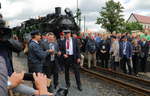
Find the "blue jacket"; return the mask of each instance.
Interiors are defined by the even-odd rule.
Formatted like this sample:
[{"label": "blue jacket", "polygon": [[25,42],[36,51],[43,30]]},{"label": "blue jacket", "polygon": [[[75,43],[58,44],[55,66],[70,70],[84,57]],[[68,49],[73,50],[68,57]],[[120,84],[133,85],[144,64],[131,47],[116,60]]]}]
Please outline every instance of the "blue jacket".
[{"label": "blue jacket", "polygon": [[43,66],[42,59],[43,61],[48,54],[49,56],[49,52],[43,51],[43,50],[40,46],[39,44],[32,40],[31,40],[29,44],[28,58],[28,62],[29,72],[42,72],[42,68]]},{"label": "blue jacket", "polygon": [[[131,56],[132,58],[132,47],[131,43],[127,41],[126,46],[126,52],[125,50],[126,54],[125,56],[129,59]],[[120,42],[120,57],[123,57],[124,56],[123,52],[124,48],[124,44],[123,46],[124,42]]]}]

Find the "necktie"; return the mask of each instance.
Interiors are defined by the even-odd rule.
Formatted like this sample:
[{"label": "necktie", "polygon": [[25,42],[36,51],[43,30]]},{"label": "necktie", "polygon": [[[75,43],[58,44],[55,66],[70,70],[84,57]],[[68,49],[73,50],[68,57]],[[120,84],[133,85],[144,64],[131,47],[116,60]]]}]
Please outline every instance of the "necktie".
[{"label": "necktie", "polygon": [[124,47],[123,45],[124,49],[123,52],[125,56],[126,54],[126,42],[124,42]]},{"label": "necktie", "polygon": [[69,39],[67,39],[66,43],[67,41],[66,48],[69,49]]}]

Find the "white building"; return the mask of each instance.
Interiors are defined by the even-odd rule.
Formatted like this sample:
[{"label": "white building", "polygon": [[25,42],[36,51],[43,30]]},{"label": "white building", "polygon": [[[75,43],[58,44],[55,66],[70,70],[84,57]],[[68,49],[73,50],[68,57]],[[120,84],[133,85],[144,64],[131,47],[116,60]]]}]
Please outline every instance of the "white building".
[{"label": "white building", "polygon": [[128,22],[139,22],[142,26],[143,24],[143,29],[146,30],[150,30],[150,16],[144,16],[137,14],[132,13],[127,21]]}]

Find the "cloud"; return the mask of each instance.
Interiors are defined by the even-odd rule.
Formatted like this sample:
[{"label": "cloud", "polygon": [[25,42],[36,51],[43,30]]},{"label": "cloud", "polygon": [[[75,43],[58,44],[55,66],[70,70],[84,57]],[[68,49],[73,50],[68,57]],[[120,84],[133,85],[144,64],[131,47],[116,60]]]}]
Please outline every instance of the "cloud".
[{"label": "cloud", "polygon": [[80,6],[81,10],[85,13],[94,12],[99,12],[100,11],[102,6],[104,6],[105,2],[105,0],[80,0]]},{"label": "cloud", "polygon": [[[21,22],[30,18],[35,18],[38,16],[45,16],[46,14],[53,13],[56,6],[58,6],[62,7],[62,13],[64,13],[63,11],[66,7],[70,8],[73,12],[74,13],[76,12],[77,0],[38,0],[0,0],[0,1],[2,4],[2,8],[0,11],[4,15],[4,19],[8,20],[9,23],[10,21],[10,25],[11,27],[19,25],[20,23]],[[82,13],[82,20],[81,25],[82,23],[82,30],[83,28],[83,16],[87,17],[86,18],[86,27],[89,29],[95,30],[99,30],[101,29],[99,25],[95,24],[97,17],[99,17],[99,13],[104,5],[105,7],[105,2],[109,0],[78,0],[79,2],[79,8],[81,9]],[[113,0],[117,2],[119,1],[125,9],[123,14],[125,19],[128,19],[131,13],[135,13],[143,15],[150,16],[150,0],[144,0],[146,1],[140,0]]]},{"label": "cloud", "polygon": [[[101,26],[96,24],[95,25],[97,17],[99,17],[99,13],[103,5],[104,7],[105,3],[105,0],[80,0],[80,3],[79,8],[81,9],[82,13],[82,21],[84,16],[85,16],[86,20],[85,21],[87,30],[88,29],[94,31],[98,31],[102,28],[99,27]],[[82,28],[82,32],[83,30],[83,28],[84,24],[83,26],[84,22],[83,24],[84,21],[81,22]]]},{"label": "cloud", "polygon": [[73,9],[75,9],[76,0],[65,0],[65,3],[64,0],[0,0],[2,3],[2,8],[1,13],[3,13],[4,19],[9,21],[10,22],[14,22],[12,23],[11,23],[11,27],[18,25],[17,21],[15,24],[14,20],[16,20],[20,22],[22,19],[23,21],[30,18],[34,18],[38,16],[44,16],[50,13],[53,13],[54,12],[54,8],[58,6],[61,6],[63,10],[67,7]]}]

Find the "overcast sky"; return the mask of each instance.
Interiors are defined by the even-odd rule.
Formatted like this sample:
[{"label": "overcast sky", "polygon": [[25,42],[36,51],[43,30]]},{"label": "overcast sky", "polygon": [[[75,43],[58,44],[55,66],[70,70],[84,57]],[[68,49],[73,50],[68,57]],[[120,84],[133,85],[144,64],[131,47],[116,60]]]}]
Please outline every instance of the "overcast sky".
[{"label": "overcast sky", "polygon": [[[66,8],[70,8],[75,14],[76,7],[77,5],[76,0],[0,0],[2,7],[2,8],[0,11],[3,14],[4,18],[4,19],[8,21],[10,26],[12,27],[15,26],[20,25],[20,23],[30,18],[36,18],[39,16],[44,16],[49,13],[53,13],[54,12],[54,8],[60,6],[58,7],[62,7],[63,11]],[[79,1],[79,8],[81,9],[82,13],[82,17],[85,16],[86,18],[86,28],[92,31],[97,31],[101,30],[100,26],[95,24],[96,20],[96,19],[99,15],[99,12],[104,5],[105,7],[105,2],[109,0],[78,0]],[[135,13],[147,16],[150,16],[150,0],[113,0],[116,1],[120,1],[124,8],[125,8],[123,13],[125,20],[126,18],[127,20],[131,13]],[[82,23],[82,28],[83,26],[83,20]]]}]

